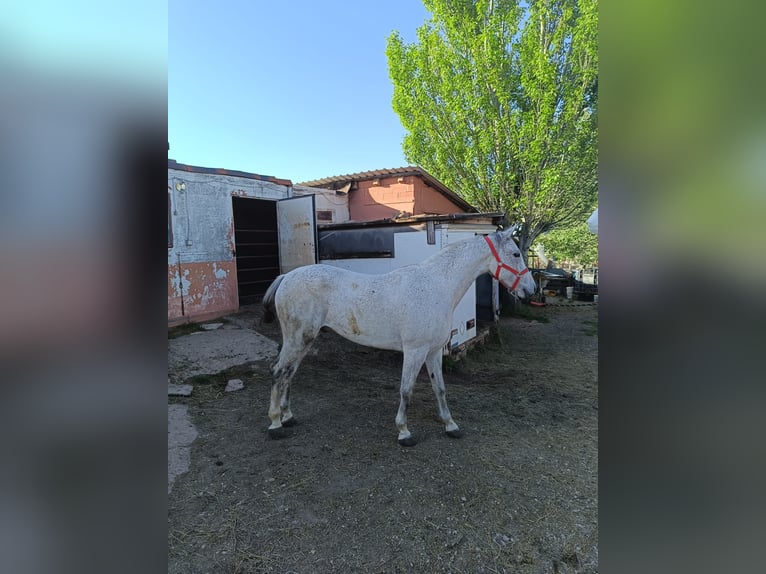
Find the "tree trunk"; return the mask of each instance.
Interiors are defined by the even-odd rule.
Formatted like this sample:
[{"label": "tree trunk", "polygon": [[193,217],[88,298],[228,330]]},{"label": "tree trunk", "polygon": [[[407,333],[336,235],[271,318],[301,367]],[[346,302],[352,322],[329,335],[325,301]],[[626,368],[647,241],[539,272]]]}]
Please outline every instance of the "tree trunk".
[{"label": "tree trunk", "polygon": [[529,229],[528,229],[527,225],[522,225],[520,234],[519,235],[519,248],[525,265],[528,265],[528,254],[529,250],[537,235],[532,236]]}]

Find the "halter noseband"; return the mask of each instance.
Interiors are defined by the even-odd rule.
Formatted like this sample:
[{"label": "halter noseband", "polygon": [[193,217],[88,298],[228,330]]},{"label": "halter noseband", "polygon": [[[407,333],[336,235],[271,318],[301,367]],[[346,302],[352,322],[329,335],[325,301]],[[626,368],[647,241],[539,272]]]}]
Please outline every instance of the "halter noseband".
[{"label": "halter noseband", "polygon": [[489,236],[485,235],[484,238],[488,245],[498,265],[494,274],[495,279],[500,281],[499,277],[501,269],[505,269],[512,273],[516,278],[509,290],[514,291],[520,281],[522,276],[528,273],[529,269],[526,268],[520,273],[507,264],[502,262],[498,253]]}]

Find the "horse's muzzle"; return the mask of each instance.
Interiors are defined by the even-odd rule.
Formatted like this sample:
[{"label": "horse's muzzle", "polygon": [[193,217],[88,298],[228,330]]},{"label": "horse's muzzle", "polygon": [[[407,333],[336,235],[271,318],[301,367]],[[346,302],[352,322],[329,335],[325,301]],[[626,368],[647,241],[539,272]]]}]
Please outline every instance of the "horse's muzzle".
[{"label": "horse's muzzle", "polygon": [[530,289],[526,288],[524,290],[524,295],[522,298],[523,300],[527,300],[531,298],[535,295],[536,289],[528,290]]}]

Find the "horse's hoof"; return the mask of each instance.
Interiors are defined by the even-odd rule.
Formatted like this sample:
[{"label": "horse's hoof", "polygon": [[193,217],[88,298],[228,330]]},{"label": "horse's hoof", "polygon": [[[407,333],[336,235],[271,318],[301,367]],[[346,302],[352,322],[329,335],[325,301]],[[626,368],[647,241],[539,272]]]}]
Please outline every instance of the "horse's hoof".
[{"label": "horse's hoof", "polygon": [[281,423],[283,427],[293,427],[299,424],[297,420],[293,417],[289,418],[290,419],[285,420]]},{"label": "horse's hoof", "polygon": [[414,446],[417,442],[417,440],[414,436],[410,436],[402,439],[398,439],[399,446],[400,445],[406,447]]},{"label": "horse's hoof", "polygon": [[290,433],[284,426],[283,427],[271,428],[268,429],[268,435],[270,439],[282,439],[288,437]]},{"label": "horse's hoof", "polygon": [[449,431],[445,431],[447,436],[451,438],[461,438],[465,435],[463,431],[459,429]]}]

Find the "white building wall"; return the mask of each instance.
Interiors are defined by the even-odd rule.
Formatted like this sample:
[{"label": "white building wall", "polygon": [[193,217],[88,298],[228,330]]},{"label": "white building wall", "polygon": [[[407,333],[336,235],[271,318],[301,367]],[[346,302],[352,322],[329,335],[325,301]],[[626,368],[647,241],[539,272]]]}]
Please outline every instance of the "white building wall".
[{"label": "white building wall", "polygon": [[295,195],[306,195],[311,194],[315,195],[315,208],[317,212],[324,211],[328,211],[332,212],[332,221],[323,220],[317,217],[317,224],[330,223],[341,223],[350,221],[348,199],[348,194],[342,193],[327,189],[301,186],[296,185],[292,188]]},{"label": "white building wall", "polygon": [[[291,192],[290,186],[276,184],[272,182],[218,174],[199,173],[181,170],[168,169],[168,189],[171,195],[171,203],[174,244],[168,251],[168,264],[177,262],[179,254],[184,262],[221,261],[234,261],[234,255],[232,251],[233,231],[233,216],[231,196],[237,196],[276,200],[283,199],[290,196]],[[185,189],[179,190],[177,184],[184,184]]]}]

